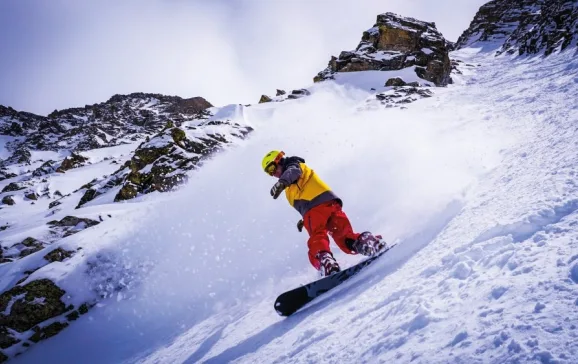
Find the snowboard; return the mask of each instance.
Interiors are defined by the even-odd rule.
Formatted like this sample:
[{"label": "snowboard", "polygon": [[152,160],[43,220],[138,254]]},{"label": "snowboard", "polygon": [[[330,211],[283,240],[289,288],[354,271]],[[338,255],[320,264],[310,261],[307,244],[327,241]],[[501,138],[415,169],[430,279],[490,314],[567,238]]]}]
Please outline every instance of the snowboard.
[{"label": "snowboard", "polygon": [[305,285],[299,287],[281,294],[275,301],[274,308],[280,316],[289,316],[294,313],[307,304],[324,293],[336,287],[358,273],[387,252],[396,245],[395,244],[388,247],[374,256],[368,258],[346,269]]}]

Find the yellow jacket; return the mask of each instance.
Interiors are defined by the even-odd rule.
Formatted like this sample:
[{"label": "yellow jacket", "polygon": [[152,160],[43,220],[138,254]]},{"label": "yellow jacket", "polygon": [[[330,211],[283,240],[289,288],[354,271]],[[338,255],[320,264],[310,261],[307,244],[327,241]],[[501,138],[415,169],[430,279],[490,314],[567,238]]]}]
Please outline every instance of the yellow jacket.
[{"label": "yellow jacket", "polygon": [[341,200],[333,193],[328,185],[318,177],[314,170],[307,166],[301,158],[295,157],[290,157],[284,164],[284,171],[279,179],[283,181],[288,186],[285,190],[286,197],[290,205],[294,207],[303,216],[312,208],[322,203],[333,200],[337,200],[341,205]]}]

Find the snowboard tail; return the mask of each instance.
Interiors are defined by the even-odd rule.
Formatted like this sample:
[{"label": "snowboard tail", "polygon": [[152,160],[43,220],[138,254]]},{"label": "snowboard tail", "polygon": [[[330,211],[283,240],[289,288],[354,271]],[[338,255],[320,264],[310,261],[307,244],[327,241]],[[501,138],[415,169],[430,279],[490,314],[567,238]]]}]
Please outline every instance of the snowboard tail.
[{"label": "snowboard tail", "polygon": [[339,272],[281,294],[275,301],[274,307],[278,314],[282,316],[288,316],[294,313],[307,304],[324,293],[338,286],[359,272],[364,268],[373,262],[396,245],[392,245],[380,253],[346,269]]}]

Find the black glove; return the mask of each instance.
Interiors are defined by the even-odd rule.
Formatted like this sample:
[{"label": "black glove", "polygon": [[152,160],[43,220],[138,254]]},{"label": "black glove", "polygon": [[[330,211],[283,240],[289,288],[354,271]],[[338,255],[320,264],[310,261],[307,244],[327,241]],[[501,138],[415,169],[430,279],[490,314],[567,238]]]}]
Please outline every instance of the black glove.
[{"label": "black glove", "polygon": [[304,225],[304,224],[303,220],[299,220],[297,224],[297,228],[299,232],[302,232]]},{"label": "black glove", "polygon": [[287,187],[284,181],[280,180],[278,182],[277,181],[273,187],[272,187],[270,192],[274,199],[277,199],[283,190]]}]

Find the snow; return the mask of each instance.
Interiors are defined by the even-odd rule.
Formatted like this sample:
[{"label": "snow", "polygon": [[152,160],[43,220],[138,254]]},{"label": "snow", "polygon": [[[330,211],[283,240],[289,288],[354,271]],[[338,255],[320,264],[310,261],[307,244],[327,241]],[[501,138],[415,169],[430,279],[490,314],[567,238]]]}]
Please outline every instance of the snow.
[{"label": "snow", "polygon": [[17,139],[17,138],[5,135],[0,135],[0,159],[5,159],[9,158],[12,154],[13,153],[9,151],[7,147],[7,144]]},{"label": "snow", "polygon": [[392,88],[384,86],[388,79],[398,77],[402,79],[407,83],[412,82],[418,82],[421,84],[428,84],[428,82],[418,77],[413,66],[399,70],[391,71],[373,71],[353,72],[337,73],[333,75],[335,79],[333,82],[322,82],[312,86],[309,91],[314,92],[318,90],[333,89],[335,84],[343,86],[349,92],[353,92],[352,89],[369,93],[381,92]]},{"label": "snow", "polygon": [[385,51],[376,51],[372,53],[371,54],[371,55],[368,54],[363,56],[365,57],[381,61],[391,60],[403,56],[403,53],[399,52]]},{"label": "snow", "polygon": [[103,148],[93,149],[88,151],[84,151],[80,154],[88,159],[90,163],[97,163],[102,161],[106,158],[112,159],[117,158],[124,156],[132,155],[132,151],[141,143],[139,142],[133,142],[116,146]]},{"label": "snow", "polygon": [[221,121],[227,120],[235,122],[239,122],[241,124],[246,124],[242,122],[244,119],[244,106],[236,104],[226,105],[227,106],[216,108],[218,107],[211,108],[210,111],[213,115],[207,120],[212,121],[216,120]]},{"label": "snow", "polygon": [[57,152],[53,151],[48,151],[30,150],[31,158],[31,162],[42,162],[38,164],[38,166],[47,161],[52,160],[56,161],[57,160],[63,159],[69,155],[70,155],[70,152],[66,151]]},{"label": "snow", "polygon": [[[392,362],[432,363],[541,362],[575,363],[578,359],[578,229],[578,133],[577,82],[578,61],[571,51],[546,58],[497,58],[481,49],[462,49],[451,56],[481,67],[463,68],[463,75],[454,75],[455,85],[432,89],[435,96],[407,105],[407,109],[360,109],[393,76],[411,83],[414,71],[338,73],[335,80],[312,85],[312,95],[295,100],[241,108],[233,105],[221,109],[221,119],[248,120],[256,131],[192,172],[189,183],[173,193],[145,195],[127,203],[90,205],[79,210],[86,217],[104,216],[103,223],[59,242],[83,247],[83,254],[33,273],[59,280],[72,295],[68,299],[78,303],[98,291],[107,298],[57,336],[36,345],[15,359],[15,363],[57,362],[62,363],[193,363],[330,362],[335,363]],[[398,245],[359,275],[287,319],[278,317],[272,306],[277,294],[318,277],[306,258],[306,236],[294,227],[300,216],[283,201],[270,199],[269,190],[274,180],[262,172],[259,160],[272,148],[301,156],[339,195],[356,231],[372,230]],[[343,267],[353,264],[362,258],[346,255],[334,248],[336,257]],[[87,261],[99,262],[98,269],[87,269]],[[95,175],[99,168],[82,167]],[[32,264],[33,257],[26,257],[22,264]],[[63,211],[51,218],[62,218]]]}]

